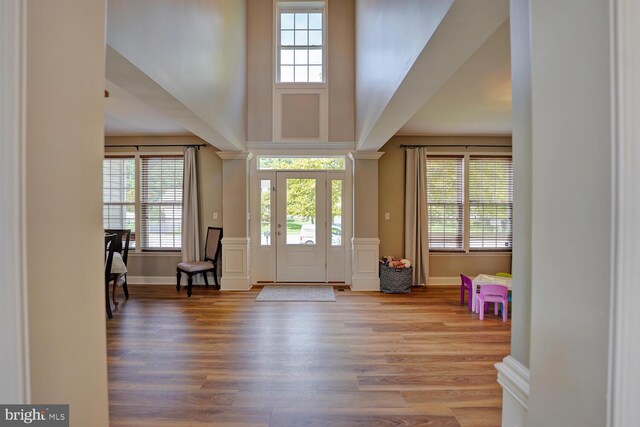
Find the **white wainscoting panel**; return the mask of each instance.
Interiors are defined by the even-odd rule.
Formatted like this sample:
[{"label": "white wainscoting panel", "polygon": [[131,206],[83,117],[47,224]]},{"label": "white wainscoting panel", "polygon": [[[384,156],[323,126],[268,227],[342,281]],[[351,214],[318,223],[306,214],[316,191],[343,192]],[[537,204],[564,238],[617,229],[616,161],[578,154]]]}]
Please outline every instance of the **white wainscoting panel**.
[{"label": "white wainscoting panel", "polygon": [[221,290],[249,290],[252,285],[251,281],[250,262],[249,258],[250,250],[250,239],[245,237],[224,237],[222,240],[222,267]]},{"label": "white wainscoting panel", "polygon": [[376,238],[354,238],[352,240],[352,258],[353,262],[352,271],[352,281],[351,288],[355,291],[380,291],[380,284],[378,272],[379,270],[379,248],[380,240]]}]

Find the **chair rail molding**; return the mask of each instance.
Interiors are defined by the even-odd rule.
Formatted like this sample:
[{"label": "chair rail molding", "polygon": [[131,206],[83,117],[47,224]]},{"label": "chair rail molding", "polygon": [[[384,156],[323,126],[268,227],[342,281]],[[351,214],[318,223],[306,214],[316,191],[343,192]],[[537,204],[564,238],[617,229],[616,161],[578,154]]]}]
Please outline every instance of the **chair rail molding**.
[{"label": "chair rail molding", "polygon": [[640,57],[636,54],[640,48],[640,26],[636,25],[640,17],[640,4],[633,0],[612,0],[611,5],[611,31],[612,117],[613,164],[612,213],[612,261],[609,355],[608,413],[607,427],[640,425],[640,341],[636,338],[640,327],[640,311],[636,308],[640,293],[635,276],[637,261],[640,257],[640,249],[637,242],[640,238],[640,224],[637,219],[640,214],[640,197],[637,184],[640,180],[640,170],[637,166],[640,161],[640,148],[637,142],[640,137],[640,121],[636,120],[640,112]]},{"label": "chair rail molding", "polygon": [[246,237],[223,237],[222,241],[222,266],[221,291],[234,290],[250,290],[252,283],[250,265],[250,257],[251,247],[250,238]]},{"label": "chair rail molding", "polygon": [[352,237],[352,280],[351,287],[353,291],[380,291],[379,268],[379,250],[380,240],[377,238],[362,238]]},{"label": "chair rail molding", "polygon": [[0,117],[0,192],[0,229],[4,238],[0,241],[0,266],[5,284],[0,287],[0,334],[2,341],[0,348],[0,365],[3,369],[2,380],[0,384],[0,403],[28,403],[30,399],[29,345],[28,322],[26,235],[26,198],[25,155],[26,151],[25,110],[26,94],[25,90],[26,72],[26,2],[19,0],[7,0],[0,3]]},{"label": "chair rail molding", "polygon": [[503,359],[503,361],[495,365],[498,372],[497,380],[504,390],[503,397],[502,426],[509,427],[525,427],[526,423],[528,408],[529,391],[530,377],[529,370],[512,356],[510,355]]}]

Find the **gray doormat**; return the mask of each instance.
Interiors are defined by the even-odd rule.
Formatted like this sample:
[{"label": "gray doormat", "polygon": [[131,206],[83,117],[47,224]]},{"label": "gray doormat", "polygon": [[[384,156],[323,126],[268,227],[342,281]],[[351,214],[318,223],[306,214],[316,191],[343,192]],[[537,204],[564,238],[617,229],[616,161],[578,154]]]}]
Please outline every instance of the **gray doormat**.
[{"label": "gray doormat", "polygon": [[333,286],[310,286],[306,285],[302,286],[290,285],[279,286],[273,285],[266,285],[258,295],[255,301],[279,301],[300,302],[307,301],[330,302],[336,302]]}]

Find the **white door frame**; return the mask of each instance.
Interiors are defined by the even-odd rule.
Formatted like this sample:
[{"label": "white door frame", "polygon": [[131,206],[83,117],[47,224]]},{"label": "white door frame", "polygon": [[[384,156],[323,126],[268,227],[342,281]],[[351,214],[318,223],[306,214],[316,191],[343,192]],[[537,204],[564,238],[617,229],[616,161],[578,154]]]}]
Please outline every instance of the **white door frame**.
[{"label": "white door frame", "polygon": [[640,296],[640,288],[637,282],[637,264],[640,257],[640,190],[640,144],[640,41],[640,4],[635,0],[611,0],[611,29],[612,51],[611,63],[612,85],[613,194],[612,203],[612,265],[610,325],[609,391],[607,426],[640,426],[640,342],[637,337],[640,326],[640,311],[637,307]]},{"label": "white door frame", "polygon": [[[283,150],[279,148],[265,149],[251,149],[255,155],[250,163],[250,219],[251,253],[251,269],[254,282],[275,282],[276,266],[275,244],[268,246],[261,246],[260,223],[260,180],[267,179],[275,186],[276,170],[258,170],[257,164],[260,156],[287,157],[308,157],[345,156],[345,171],[326,171],[330,174],[343,173],[343,230],[344,270],[344,283],[350,286],[352,265],[351,252],[349,247],[353,233],[353,188],[352,163],[346,159],[350,149],[337,148],[328,150],[312,149],[305,149],[297,147],[287,150]],[[275,224],[275,195],[272,191],[271,197],[272,205],[271,215],[273,224]],[[271,230],[274,235],[275,226]]]},{"label": "white door frame", "polygon": [[25,125],[26,81],[26,2],[22,0],[5,0],[0,3],[0,85],[0,207],[0,227],[2,238],[0,242],[0,269],[4,283],[0,288],[0,335],[3,340],[0,350],[0,364],[4,373],[0,385],[0,403],[26,403],[30,401],[29,371],[26,251],[26,196],[25,161],[26,139]]}]

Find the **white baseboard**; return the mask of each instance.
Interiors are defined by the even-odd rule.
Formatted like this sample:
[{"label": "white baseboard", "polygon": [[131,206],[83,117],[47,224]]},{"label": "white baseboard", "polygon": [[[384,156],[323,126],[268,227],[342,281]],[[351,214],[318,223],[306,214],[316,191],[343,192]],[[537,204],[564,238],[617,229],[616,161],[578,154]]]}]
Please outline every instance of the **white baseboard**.
[{"label": "white baseboard", "polygon": [[429,277],[428,286],[447,286],[460,285],[460,278],[459,276],[457,277]]},{"label": "white baseboard", "polygon": [[127,279],[128,284],[137,285],[176,285],[176,276],[128,276]]},{"label": "white baseboard", "polygon": [[530,375],[528,369],[510,355],[504,358],[502,362],[495,365],[498,372],[497,379],[504,391],[503,396],[502,426],[507,427],[525,427],[527,418],[529,393]]}]

